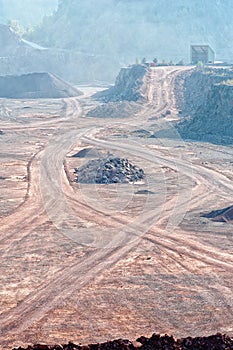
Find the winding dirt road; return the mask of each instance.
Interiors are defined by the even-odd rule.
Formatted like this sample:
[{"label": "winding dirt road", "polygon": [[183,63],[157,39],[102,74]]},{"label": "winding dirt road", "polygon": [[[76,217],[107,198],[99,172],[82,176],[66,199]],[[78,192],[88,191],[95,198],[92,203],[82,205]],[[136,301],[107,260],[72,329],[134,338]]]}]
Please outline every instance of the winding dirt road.
[{"label": "winding dirt road", "polygon": [[[88,250],[88,254],[77,261],[73,258],[70,264],[60,265],[54,274],[50,274],[33,289],[15,306],[0,314],[0,322],[1,326],[0,341],[2,348],[11,348],[23,335],[25,343],[28,339],[41,340],[42,336],[34,335],[27,338],[27,331],[32,327],[36,328],[43,319],[66,302],[72,295],[80,294],[98,277],[105,276],[106,272],[112,269],[136,251],[137,247],[147,242],[152,250],[156,248],[172,261],[166,266],[159,254],[154,264],[173,273],[174,265],[179,265],[180,272],[189,273],[189,284],[196,284],[196,292],[206,306],[208,302],[213,310],[218,306],[221,297],[222,317],[217,314],[210,323],[210,329],[215,329],[217,323],[221,330],[225,328],[229,332],[233,331],[227,326],[233,319],[233,299],[231,295],[231,277],[233,270],[232,241],[230,235],[222,236],[221,240],[213,234],[217,244],[207,241],[199,230],[195,236],[194,226],[188,231],[181,225],[187,213],[206,201],[206,193],[213,200],[217,197],[229,202],[232,198],[233,184],[227,176],[197,163],[187,156],[188,152],[171,147],[165,147],[163,142],[151,148],[148,142],[126,139],[100,138],[101,133],[115,125],[116,121],[103,122],[84,119],[81,105],[85,100],[85,96],[80,99],[69,99],[64,102],[66,106],[66,119],[59,122],[58,128],[48,144],[33,156],[28,166],[29,185],[24,202],[10,215],[2,219],[0,240],[2,261],[8,259],[13,248],[30,237],[35,230],[49,220],[58,233],[57,240],[62,236],[73,244]],[[143,202],[141,212],[137,215],[129,215],[120,209],[110,213],[103,211],[97,200],[91,203],[86,200],[84,189],[74,189],[68,180],[64,165],[65,156],[78,144],[84,143],[110,151],[122,152],[132,158],[156,167],[160,170],[166,168],[176,173],[176,182],[172,191],[166,185],[166,194],[159,193],[157,197],[148,194]],[[158,118],[168,109],[175,111],[174,80],[187,67],[176,68],[152,69],[148,76],[148,102],[137,116],[133,116],[123,123],[121,128],[147,126],[151,117]],[[161,309],[161,329],[166,316],[169,328],[179,334],[185,331],[184,324],[174,326],[165,311]],[[158,193],[158,183],[148,177],[147,187],[148,193]],[[201,276],[204,272],[216,275],[216,288]],[[200,320],[194,320],[193,330]],[[185,141],[179,140],[180,144],[185,146]],[[50,122],[44,124],[49,130]],[[37,128],[38,123],[29,127]],[[138,203],[132,199],[132,205]],[[180,319],[183,311],[180,311]]]}]

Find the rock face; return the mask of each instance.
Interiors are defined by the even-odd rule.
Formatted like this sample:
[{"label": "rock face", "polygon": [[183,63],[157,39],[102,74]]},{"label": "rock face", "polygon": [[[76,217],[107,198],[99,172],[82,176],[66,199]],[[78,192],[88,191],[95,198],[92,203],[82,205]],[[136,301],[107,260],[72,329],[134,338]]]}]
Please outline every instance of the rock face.
[{"label": "rock face", "polygon": [[27,99],[42,98],[59,98],[72,97],[77,96],[81,94],[78,90],[71,85],[54,75],[49,73],[32,73],[19,76],[0,76],[0,97],[3,98]]},{"label": "rock face", "polygon": [[217,70],[213,70],[208,70],[205,72],[194,72],[184,79],[183,104],[181,103],[179,107],[182,111],[184,118],[178,126],[178,130],[183,138],[206,141],[223,144],[233,144],[233,79],[233,69],[221,69]]},{"label": "rock face", "polygon": [[121,68],[120,72],[115,81],[115,85],[107,90],[98,93],[94,95],[94,97],[104,102],[130,101],[136,101],[144,99],[144,78],[147,71],[147,66],[138,64],[125,68]]},{"label": "rock face", "polygon": [[128,159],[116,157],[110,157],[106,158],[101,158],[90,161],[86,164],[77,169],[77,167],[74,171],[76,175],[76,182],[83,183],[96,183],[101,184],[124,183],[130,183],[138,181],[143,179],[144,175],[144,171],[136,166],[130,163]]}]

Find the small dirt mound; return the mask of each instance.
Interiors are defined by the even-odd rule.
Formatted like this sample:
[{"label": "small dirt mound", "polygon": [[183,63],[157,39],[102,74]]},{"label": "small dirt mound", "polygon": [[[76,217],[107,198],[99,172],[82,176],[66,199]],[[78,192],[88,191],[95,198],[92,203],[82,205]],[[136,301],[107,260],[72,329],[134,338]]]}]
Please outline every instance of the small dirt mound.
[{"label": "small dirt mound", "polygon": [[132,116],[139,112],[141,108],[140,104],[135,103],[135,102],[122,101],[120,102],[111,102],[98,106],[94,109],[89,111],[87,114],[88,117],[103,118],[126,118],[130,116]]},{"label": "small dirt mound", "polygon": [[99,158],[101,156],[101,152],[95,149],[91,148],[85,148],[81,150],[73,155],[72,156],[72,157],[77,158]]},{"label": "small dirt mound", "polygon": [[101,158],[89,161],[88,163],[84,165],[79,168],[74,170],[76,177],[75,181],[81,183],[96,183],[101,184],[124,183],[131,183],[136,182],[143,179],[144,175],[144,170],[130,163],[127,158],[111,157],[106,158]]},{"label": "small dirt mound", "polygon": [[13,75],[5,76],[0,76],[0,98],[26,99],[53,98],[62,98],[73,97],[81,95],[80,91],[68,83],[56,76],[50,73],[44,72],[46,73],[34,73],[26,74],[18,76]]},{"label": "small dirt mound", "polygon": [[143,195],[150,194],[154,194],[154,192],[146,189],[142,190],[138,190],[136,193],[136,194]]}]

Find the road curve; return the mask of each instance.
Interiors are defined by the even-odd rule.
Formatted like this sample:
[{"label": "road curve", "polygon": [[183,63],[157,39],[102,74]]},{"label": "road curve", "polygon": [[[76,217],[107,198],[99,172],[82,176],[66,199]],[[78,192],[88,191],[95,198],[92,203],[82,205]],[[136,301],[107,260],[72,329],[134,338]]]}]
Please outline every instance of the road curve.
[{"label": "road curve", "polygon": [[[201,166],[196,166],[184,160],[170,156],[165,158],[162,150],[148,150],[131,143],[123,144],[101,140],[94,137],[95,129],[86,127],[81,129],[70,129],[54,138],[49,145],[36,156],[31,165],[31,185],[28,198],[18,211],[3,220],[3,234],[1,238],[1,243],[7,245],[29,233],[31,229],[49,217],[66,236],[72,238],[75,226],[83,225],[78,216],[74,226],[74,217],[78,210],[83,211],[89,208],[82,202],[76,200],[77,210],[74,214],[67,205],[67,193],[63,193],[62,186],[67,180],[64,168],[64,159],[78,139],[95,146],[100,146],[109,150],[123,151],[152,163],[172,168],[194,181],[195,187],[187,194],[185,190],[181,190],[177,198],[168,199],[166,203],[166,214],[159,219],[150,198],[147,206],[139,219],[131,222],[124,218],[120,220],[118,215],[111,218],[103,212],[102,215],[107,225],[115,222],[115,226],[122,229],[109,241],[104,241],[105,236],[101,236],[101,232],[97,232],[93,243],[95,248],[89,257],[64,269],[59,270],[54,278],[50,279],[47,284],[39,287],[35,292],[30,294],[19,304],[14,308],[0,315],[1,328],[0,339],[3,345],[6,344],[5,338],[11,334],[18,335],[33,324],[39,321],[44,315],[57,306],[74,292],[82,289],[92,280],[108,269],[125,256],[143,239],[147,239],[161,248],[169,252],[176,251],[180,254],[186,254],[195,259],[202,259],[207,264],[212,264],[233,272],[232,256],[217,249],[213,252],[209,252],[202,244],[191,240],[187,241],[181,236],[175,236],[169,229],[169,220],[174,230],[181,223],[170,220],[176,208],[181,220],[188,204],[199,200],[200,188],[208,188],[228,195],[233,189],[231,182],[223,175]],[[173,104],[172,86],[174,74],[180,74],[177,70],[171,72],[163,77],[163,84],[171,83],[167,89],[168,93],[161,95],[161,102],[156,106],[157,110],[153,109],[153,113],[158,115]],[[71,128],[75,124],[82,112],[77,101],[73,99],[68,106],[67,115]],[[153,95],[162,93],[154,88],[155,79],[151,79],[151,86],[149,90],[149,105],[145,106],[144,115],[150,115],[153,105]],[[62,223],[72,221],[71,228],[65,229]],[[68,196],[72,196],[71,189]],[[196,190],[198,195],[194,196]],[[110,122],[107,127],[111,126]]]}]

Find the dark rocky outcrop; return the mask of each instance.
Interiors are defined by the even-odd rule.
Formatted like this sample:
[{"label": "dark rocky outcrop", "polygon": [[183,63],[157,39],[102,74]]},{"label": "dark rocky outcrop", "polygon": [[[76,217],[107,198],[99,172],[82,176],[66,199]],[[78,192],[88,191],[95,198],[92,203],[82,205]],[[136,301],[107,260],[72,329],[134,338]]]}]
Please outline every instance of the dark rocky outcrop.
[{"label": "dark rocky outcrop", "polygon": [[228,336],[217,333],[218,334],[205,337],[197,337],[195,338],[189,337],[176,340],[173,336],[166,335],[162,336],[158,334],[153,334],[151,338],[143,337],[138,338],[136,344],[126,339],[121,339],[110,341],[103,343],[92,344],[85,346],[75,344],[71,342],[65,345],[61,345],[49,346],[41,344],[30,346],[26,348],[21,347],[13,350],[72,350],[76,349],[81,350],[146,350],[224,350],[233,350],[233,338]]},{"label": "dark rocky outcrop", "polygon": [[144,77],[147,72],[147,67],[144,65],[136,64],[126,68],[122,68],[115,81],[115,85],[104,91],[98,93],[94,95],[95,98],[104,102],[130,101],[136,101],[144,99]]},{"label": "dark rocky outcrop", "polygon": [[49,73],[32,73],[19,76],[0,76],[0,97],[3,98],[27,99],[42,98],[59,98],[72,97],[77,96],[81,94],[76,88],[54,75]]},{"label": "dark rocky outcrop", "polygon": [[76,182],[85,183],[97,183],[101,184],[122,183],[126,183],[135,182],[143,179],[144,175],[144,171],[138,167],[130,163],[128,159],[116,157],[108,157],[106,158],[101,158],[89,161],[88,163],[75,170],[74,171],[76,175]]},{"label": "dark rocky outcrop", "polygon": [[209,218],[213,220],[213,221],[224,222],[232,221],[233,219],[233,206],[230,206],[225,208],[217,210],[214,210],[206,214],[203,214],[202,217]]}]

